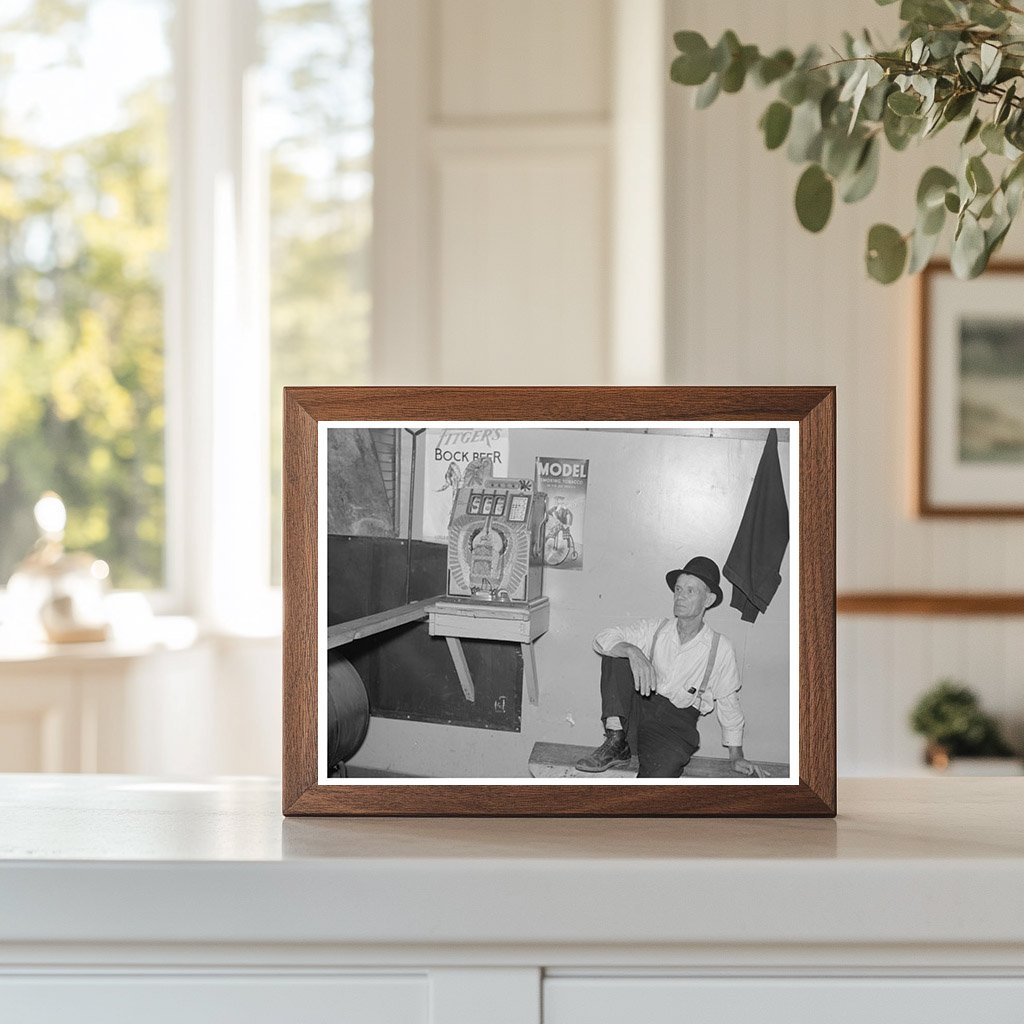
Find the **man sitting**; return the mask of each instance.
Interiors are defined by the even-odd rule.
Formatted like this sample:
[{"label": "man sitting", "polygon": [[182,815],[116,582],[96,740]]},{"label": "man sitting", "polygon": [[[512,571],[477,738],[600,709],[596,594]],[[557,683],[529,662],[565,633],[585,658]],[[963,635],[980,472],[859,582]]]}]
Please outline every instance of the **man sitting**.
[{"label": "man sitting", "polygon": [[697,720],[715,708],[734,772],[749,776],[758,774],[756,767],[745,759],[742,747],[744,720],[738,693],[740,682],[732,643],[703,622],[706,612],[722,603],[719,568],[711,558],[699,556],[666,574],[666,582],[673,595],[673,618],[645,620],[599,631],[593,645],[603,658],[601,683],[602,713],[606,737],[601,746],[577,762],[578,770],[595,773],[628,763],[634,749],[639,757],[638,778],[678,778],[700,743]]}]

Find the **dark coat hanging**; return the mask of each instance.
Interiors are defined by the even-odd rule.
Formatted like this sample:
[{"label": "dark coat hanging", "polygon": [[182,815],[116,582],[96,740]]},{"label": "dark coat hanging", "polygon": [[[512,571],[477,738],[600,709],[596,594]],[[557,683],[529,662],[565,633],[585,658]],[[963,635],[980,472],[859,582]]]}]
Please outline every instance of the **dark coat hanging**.
[{"label": "dark coat hanging", "polygon": [[789,516],[778,455],[778,436],[774,427],[768,434],[738,531],[722,573],[734,585],[730,606],[739,610],[743,621],[754,622],[759,612],[766,610],[781,581],[779,569],[789,541]]}]

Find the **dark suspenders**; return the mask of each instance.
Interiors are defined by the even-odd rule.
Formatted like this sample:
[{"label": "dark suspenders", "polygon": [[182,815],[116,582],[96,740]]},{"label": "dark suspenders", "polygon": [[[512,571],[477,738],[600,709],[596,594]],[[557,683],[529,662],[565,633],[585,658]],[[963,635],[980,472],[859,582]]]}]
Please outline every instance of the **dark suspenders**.
[{"label": "dark suspenders", "polygon": [[696,690],[690,688],[689,692],[695,692],[697,696],[696,704],[699,708],[700,701],[705,690],[708,685],[715,662],[719,643],[720,634],[712,630],[712,640],[710,652],[702,681],[700,685]]},{"label": "dark suspenders", "polygon": [[[696,695],[695,706],[699,708],[703,694],[709,683],[711,674],[715,664],[720,638],[720,634],[711,629],[712,637],[711,646],[703,677],[699,687],[688,687],[688,692]],[[650,650],[649,659],[653,663],[654,651],[658,638],[665,628],[672,620],[666,619],[658,627],[653,637]]]}]

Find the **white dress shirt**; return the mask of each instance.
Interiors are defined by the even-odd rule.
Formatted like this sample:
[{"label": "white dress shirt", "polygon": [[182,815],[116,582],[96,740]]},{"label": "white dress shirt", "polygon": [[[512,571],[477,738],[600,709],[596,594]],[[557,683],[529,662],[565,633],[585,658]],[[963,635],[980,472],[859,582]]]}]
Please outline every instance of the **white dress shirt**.
[{"label": "white dress shirt", "polygon": [[[599,632],[594,639],[594,648],[599,654],[608,655],[617,644],[623,642],[634,645],[650,658],[657,676],[656,691],[680,708],[693,706],[697,695],[688,691],[699,688],[705,672],[712,642],[712,629],[705,623],[697,635],[685,643],[680,642],[674,619],[646,619],[624,626],[610,627]],[[726,636],[719,634],[720,638],[715,662],[708,684],[701,697],[699,713],[705,715],[715,708],[722,732],[722,743],[726,746],[742,746],[744,719],[739,700],[740,681],[733,646]],[[652,655],[651,647],[657,633],[657,641]]]}]

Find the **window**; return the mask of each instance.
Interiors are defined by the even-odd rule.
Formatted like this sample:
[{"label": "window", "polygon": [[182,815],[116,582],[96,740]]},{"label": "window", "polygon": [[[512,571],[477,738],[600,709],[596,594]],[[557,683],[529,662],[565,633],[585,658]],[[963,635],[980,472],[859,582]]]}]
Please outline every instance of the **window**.
[{"label": "window", "polygon": [[269,338],[271,518],[271,567],[277,583],[280,563],[281,451],[281,389],[284,385],[365,383],[368,375],[371,300],[369,271],[372,204],[372,42],[370,0],[263,0],[262,129],[269,165]]},{"label": "window", "polygon": [[36,539],[31,509],[43,490],[58,490],[68,506],[67,545],[106,559],[114,587],[172,591],[171,605],[235,629],[268,597],[280,563],[280,390],[285,384],[366,382],[369,359],[373,44],[370,0],[8,0],[0,14],[0,585]]},{"label": "window", "polygon": [[165,523],[163,268],[168,236],[168,123],[171,83],[170,0],[86,0],[73,4],[28,0],[8,0],[0,17],[0,523],[0,586],[36,540],[32,509],[43,490],[58,490],[69,508],[67,544],[106,559],[116,587],[157,588],[164,583]]}]

